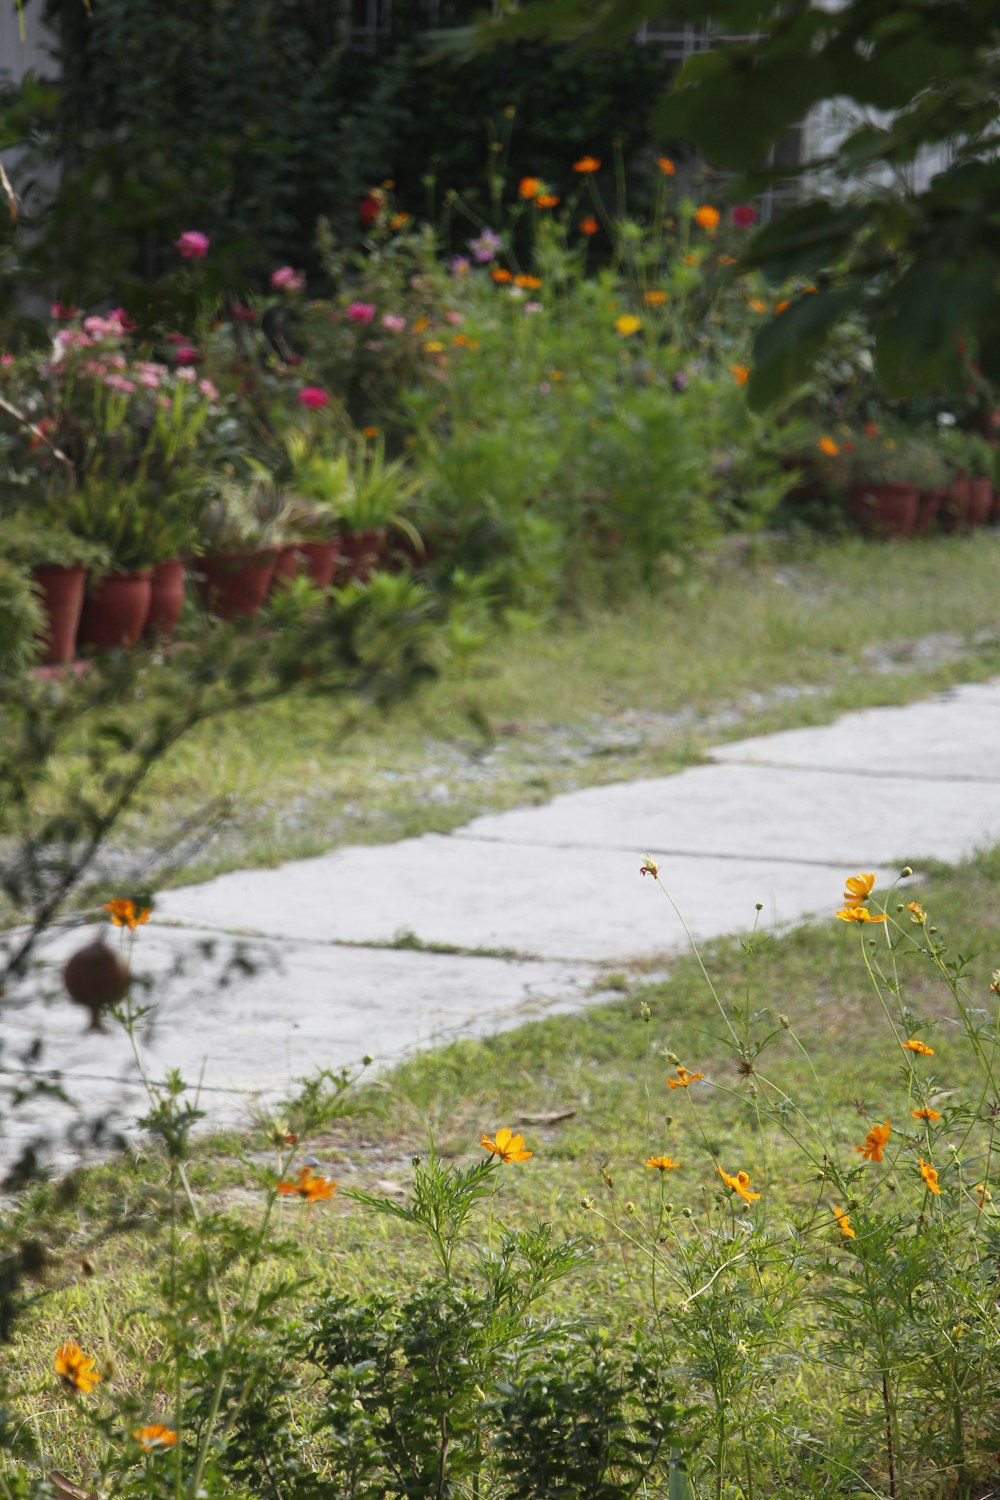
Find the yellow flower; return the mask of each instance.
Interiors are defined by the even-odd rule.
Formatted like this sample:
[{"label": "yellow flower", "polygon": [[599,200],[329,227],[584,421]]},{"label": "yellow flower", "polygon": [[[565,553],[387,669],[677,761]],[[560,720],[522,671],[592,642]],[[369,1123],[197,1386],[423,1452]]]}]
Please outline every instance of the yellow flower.
[{"label": "yellow flower", "polygon": [[438,340],[432,340],[424,343],[423,346],[424,351],[430,353],[442,353],[445,349],[444,343]]},{"label": "yellow flower", "polygon": [[748,381],[750,372],[748,367],[737,363],[730,366],[730,372],[738,386],[744,386]]},{"label": "yellow flower", "polygon": [[923,1158],[920,1158],[920,1172],[928,1188],[934,1195],[941,1195],[941,1190],[938,1185],[938,1174],[935,1168],[930,1164],[924,1162]]},{"label": "yellow flower", "polygon": [[846,1237],[852,1239],[856,1237],[855,1230],[851,1226],[849,1218],[846,1211],[834,1204],[832,1211],[837,1221],[842,1234]]},{"label": "yellow flower", "polygon": [[711,233],[715,231],[720,221],[720,212],[711,205],[702,205],[694,213],[694,222],[700,227]]},{"label": "yellow flower", "polygon": [[615,320],[614,327],[622,337],[629,337],[641,329],[641,320],[633,314],[622,314]]},{"label": "yellow flower", "polygon": [[861,904],[868,899],[875,884],[876,878],[875,873],[860,873],[846,879],[843,900],[848,907]]},{"label": "yellow flower", "polygon": [[901,1045],[905,1049],[923,1056],[934,1056],[934,1050],[918,1039],[910,1039]]},{"label": "yellow flower", "polygon": [[767,310],[767,303],[763,300],[759,298],[751,298],[748,304],[750,310],[756,314],[764,314]]},{"label": "yellow flower", "polygon": [[662,174],[669,177],[675,175],[676,171],[676,167],[673,161],[669,157],[662,156],[657,158],[657,164]]},{"label": "yellow flower", "polygon": [[283,1195],[298,1195],[305,1199],[307,1204],[331,1199],[337,1187],[337,1181],[315,1175],[309,1166],[303,1166],[300,1171],[297,1183],[282,1181],[277,1184],[277,1191]]},{"label": "yellow flower", "polygon": [[659,1170],[662,1174],[679,1167],[680,1163],[674,1161],[671,1156],[652,1156],[648,1158],[645,1164],[647,1168]]},{"label": "yellow flower", "polygon": [[651,855],[647,854],[645,862],[640,868],[640,874],[644,876],[647,874],[653,875],[654,880],[658,879],[659,870],[658,865],[653,859]]},{"label": "yellow flower", "polygon": [[667,302],[668,298],[666,291],[655,289],[650,289],[645,292],[644,299],[649,306],[662,306]]},{"label": "yellow flower", "polygon": [[856,1151],[866,1159],[877,1163],[882,1160],[884,1152],[891,1130],[890,1122],[887,1118],[883,1125],[875,1125],[869,1132],[863,1145],[857,1147]]},{"label": "yellow flower", "polygon": [[536,198],[542,189],[542,184],[539,179],[532,177],[523,177],[520,182],[518,188],[519,195],[524,199],[528,200]]},{"label": "yellow flower", "polygon": [[828,456],[834,456],[838,455],[840,451],[839,446],[835,441],[828,436],[824,435],[819,441],[817,445],[821,452]]},{"label": "yellow flower", "polygon": [[152,1424],[132,1431],[132,1437],[147,1452],[153,1451],[159,1448],[172,1446],[176,1445],[178,1439],[176,1431],[162,1424]]},{"label": "yellow flower", "polygon": [[151,914],[151,908],[137,909],[135,902],[127,898],[114,898],[102,908],[109,913],[111,922],[118,927],[126,927],[133,932],[137,926],[147,923]]},{"label": "yellow flower", "polygon": [[847,907],[836,912],[837,917],[847,922],[868,923],[885,923],[888,917],[884,914],[873,914],[864,906],[857,905]]},{"label": "yellow flower", "polygon": [[506,1126],[497,1130],[495,1141],[485,1134],[481,1138],[481,1147],[489,1153],[498,1156],[505,1163],[525,1161],[534,1154],[525,1148],[521,1133],[515,1134]]},{"label": "yellow flower", "polygon": [[688,1088],[692,1082],[705,1078],[704,1072],[691,1073],[683,1066],[678,1064],[676,1070],[677,1077],[668,1077],[667,1082],[671,1089]]},{"label": "yellow flower", "polygon": [[597,172],[600,168],[601,164],[600,160],[592,156],[586,155],[573,164],[573,171],[582,174],[589,174]]},{"label": "yellow flower", "polygon": [[927,1106],[911,1111],[912,1118],[921,1119],[929,1122],[941,1120],[941,1113]]},{"label": "yellow flower", "polygon": [[913,922],[921,926],[926,925],[927,917],[926,911],[919,902],[913,901],[908,903],[907,908]]},{"label": "yellow flower", "polygon": [[741,1170],[734,1176],[728,1175],[719,1165],[717,1168],[726,1186],[734,1191],[748,1204],[760,1198],[760,1193],[750,1191],[750,1177],[746,1172]]},{"label": "yellow flower", "polygon": [[514,277],[514,285],[523,289],[534,290],[540,289],[542,285],[542,280],[538,276],[527,274],[519,274]]},{"label": "yellow flower", "polygon": [[79,1346],[68,1338],[58,1350],[54,1362],[55,1371],[66,1388],[88,1394],[100,1380],[102,1376],[97,1372],[94,1360],[84,1355]]}]

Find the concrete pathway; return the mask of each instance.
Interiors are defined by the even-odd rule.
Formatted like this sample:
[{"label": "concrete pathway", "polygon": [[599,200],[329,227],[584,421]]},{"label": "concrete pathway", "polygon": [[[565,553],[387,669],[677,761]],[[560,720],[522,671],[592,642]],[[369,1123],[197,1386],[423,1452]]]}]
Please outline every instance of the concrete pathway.
[{"label": "concrete pathway", "polygon": [[[133,969],[149,990],[143,1040],[154,1077],[177,1065],[215,1123],[238,1123],[292,1093],[298,1080],[323,1068],[353,1066],[367,1055],[379,1066],[458,1036],[488,1033],[602,998],[608,965],[677,952],[687,944],[681,924],[657,888],[638,873],[650,850],[693,932],[703,938],[747,930],[761,901],[764,925],[775,928],[836,909],[845,874],[876,869],[882,881],[927,858],[953,861],[1000,840],[1000,678],[903,708],[862,711],[826,727],[774,734],[717,748],[710,763],[679,774],[567,794],[544,806],[482,817],[448,836],[430,835],[392,845],[350,848],[270,870],[236,873],[162,896],[153,922],[138,932]],[[95,1115],[111,1112],[128,1122],[143,1106],[133,1061],[123,1037],[83,1035],[81,1016],[60,991],[60,964],[84,939],[77,929],[50,944],[42,993],[10,997],[3,1018],[6,1067],[60,1080]],[[1,1152],[7,1156],[36,1130],[60,1120],[62,1108],[50,1100],[20,1112]],[[42,1058],[22,1063],[15,1056],[38,1033],[46,1039]]]}]

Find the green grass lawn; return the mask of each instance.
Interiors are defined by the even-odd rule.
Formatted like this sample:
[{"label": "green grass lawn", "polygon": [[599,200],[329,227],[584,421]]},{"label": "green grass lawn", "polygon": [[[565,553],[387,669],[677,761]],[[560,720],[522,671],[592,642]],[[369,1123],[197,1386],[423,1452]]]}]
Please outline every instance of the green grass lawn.
[{"label": "green grass lawn", "polygon": [[178,845],[177,862],[162,883],[178,883],[228,870],[313,855],[340,844],[378,842],[458,826],[481,812],[537,802],[578,787],[670,772],[695,762],[711,744],[770,729],[825,722],[850,708],[897,703],[1000,671],[1000,625],[996,604],[1000,535],[980,532],[969,538],[942,538],[926,544],[875,546],[855,539],[716,562],[714,569],[657,597],[639,595],[618,607],[491,639],[460,674],[445,678],[387,719],[360,724],[345,743],[339,705],[294,695],[259,714],[232,715],[193,733],[153,775],[141,805],[115,837],[122,856],[158,845],[184,824],[198,832]]}]

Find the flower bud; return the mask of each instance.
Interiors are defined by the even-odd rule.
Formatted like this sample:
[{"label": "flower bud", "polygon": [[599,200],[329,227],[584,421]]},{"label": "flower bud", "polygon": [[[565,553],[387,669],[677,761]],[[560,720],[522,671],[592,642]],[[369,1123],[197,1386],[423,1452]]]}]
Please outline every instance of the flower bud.
[{"label": "flower bud", "polygon": [[779,1013],[778,1017],[779,1023],[783,1029],[790,1029],[791,1024],[787,1015],[783,1013]]},{"label": "flower bud", "polygon": [[907,865],[903,867],[901,874],[901,878],[910,878],[913,874],[913,870],[911,866]]}]

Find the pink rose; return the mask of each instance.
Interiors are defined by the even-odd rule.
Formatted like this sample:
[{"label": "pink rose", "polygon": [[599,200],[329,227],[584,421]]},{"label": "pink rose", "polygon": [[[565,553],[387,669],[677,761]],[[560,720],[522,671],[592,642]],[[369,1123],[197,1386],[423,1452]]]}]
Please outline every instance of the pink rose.
[{"label": "pink rose", "polygon": [[367,325],[374,320],[376,309],[374,305],[362,302],[355,302],[348,306],[346,310],[347,317],[358,324]]},{"label": "pink rose", "polygon": [[306,280],[304,272],[296,270],[287,265],[279,268],[271,274],[270,283],[274,290],[285,290],[292,293],[302,291]]},{"label": "pink rose", "polygon": [[400,332],[404,331],[407,325],[406,318],[398,314],[386,313],[382,319],[382,326],[388,330],[394,332]]},{"label": "pink rose", "polygon": [[328,405],[330,399],[327,393],[321,388],[314,386],[306,386],[299,391],[297,399],[300,404],[310,409],[318,410]]},{"label": "pink rose", "polygon": [[751,205],[746,204],[733,207],[731,218],[734,226],[743,228],[752,226],[756,221],[756,209]]},{"label": "pink rose", "polygon": [[184,231],[175,243],[182,258],[188,260],[197,260],[207,257],[210,243],[208,236],[198,231]]}]

